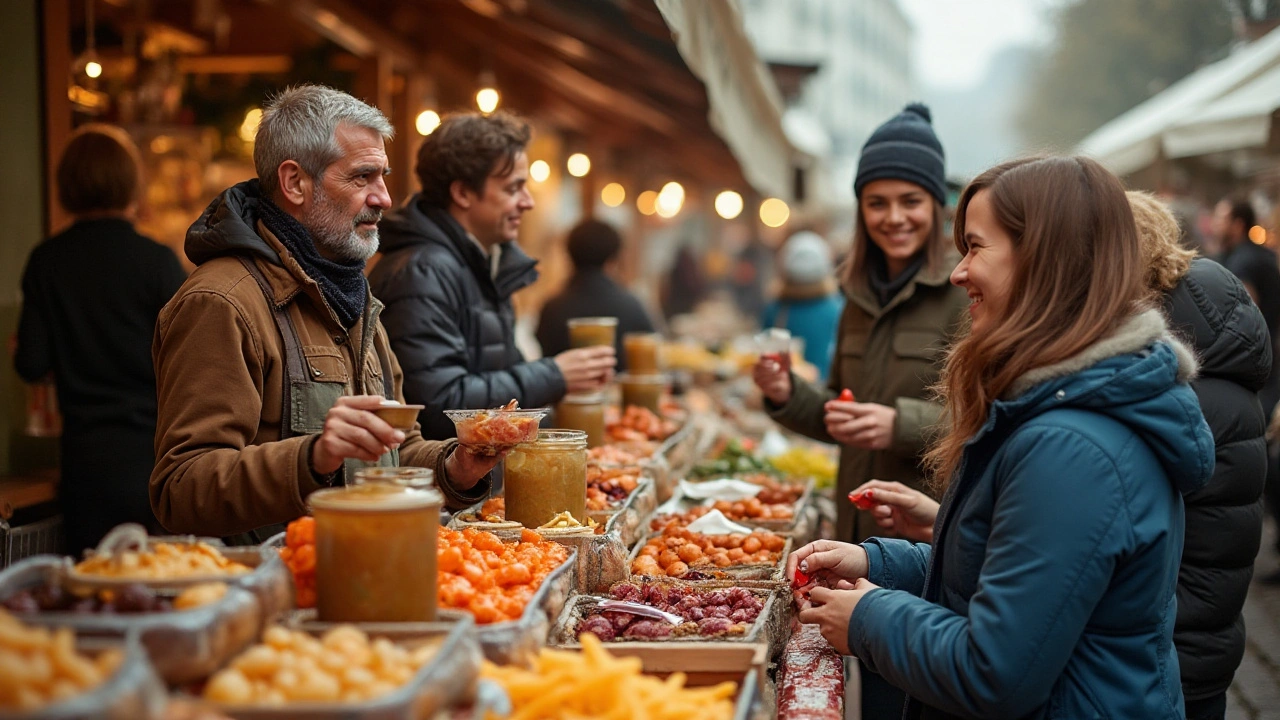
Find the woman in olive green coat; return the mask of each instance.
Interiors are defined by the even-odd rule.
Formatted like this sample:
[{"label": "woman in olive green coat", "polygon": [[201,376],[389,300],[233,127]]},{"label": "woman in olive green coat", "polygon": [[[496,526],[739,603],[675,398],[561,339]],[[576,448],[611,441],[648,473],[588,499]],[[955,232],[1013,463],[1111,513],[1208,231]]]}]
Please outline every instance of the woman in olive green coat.
[{"label": "woman in olive green coat", "polygon": [[[853,251],[840,271],[841,286],[847,300],[840,322],[828,388],[816,387],[781,369],[776,362],[763,359],[755,366],[754,379],[764,394],[771,416],[783,426],[812,438],[841,445],[837,501],[836,540],[856,543],[883,532],[868,512],[857,510],[844,496],[869,479],[895,480],[921,490],[920,459],[942,408],[931,399],[947,344],[962,328],[969,301],[964,290],[950,284],[949,275],[958,261],[944,235],[945,179],[942,147],[933,131],[929,110],[915,103],[877,129],[863,148],[854,187],[859,206]],[[838,398],[842,389],[852,390],[853,401]]]}]

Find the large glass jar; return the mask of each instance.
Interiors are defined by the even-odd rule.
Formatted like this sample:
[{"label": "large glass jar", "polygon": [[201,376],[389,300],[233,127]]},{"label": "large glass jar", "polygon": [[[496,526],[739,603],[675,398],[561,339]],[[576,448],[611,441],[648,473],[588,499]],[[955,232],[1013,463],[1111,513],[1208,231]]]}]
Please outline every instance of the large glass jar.
[{"label": "large glass jar", "polygon": [[422,468],[368,468],[357,471],[357,483],[347,487],[318,490],[307,499],[316,521],[317,605],[319,619],[326,622],[400,622],[436,620],[437,599],[437,538],[442,497],[431,485],[432,471]]},{"label": "large glass jar", "polygon": [[504,460],[504,485],[506,517],[508,521],[518,522],[529,528],[536,528],[549,522],[559,513],[567,511],[580,522],[585,524],[587,439],[586,433],[578,430],[541,430],[536,441],[518,445]]},{"label": "large glass jar", "polygon": [[661,371],[660,360],[661,334],[653,333],[626,333],[623,338],[627,372],[637,375],[650,375]]},{"label": "large glass jar", "polygon": [[578,348],[594,346],[615,346],[616,341],[617,317],[585,317],[571,319],[567,321],[571,348]]},{"label": "large glass jar", "polygon": [[660,414],[660,403],[668,385],[667,375],[657,374],[646,375],[622,374],[617,378],[621,389],[621,402],[623,409],[633,405],[649,409],[656,414]]},{"label": "large glass jar", "polygon": [[605,430],[605,405],[602,393],[567,394],[557,407],[556,424],[562,428],[586,432],[587,447],[598,447],[604,444]]}]

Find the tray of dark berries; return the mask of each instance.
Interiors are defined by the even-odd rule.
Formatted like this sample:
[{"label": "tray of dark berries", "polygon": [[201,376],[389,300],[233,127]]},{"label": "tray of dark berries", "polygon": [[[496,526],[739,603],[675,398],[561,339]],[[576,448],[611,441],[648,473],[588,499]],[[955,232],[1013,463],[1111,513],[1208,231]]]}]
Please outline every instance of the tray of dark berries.
[{"label": "tray of dark berries", "polygon": [[158,590],[139,582],[108,588],[79,588],[66,580],[64,559],[56,556],[37,556],[21,561],[0,573],[0,605],[28,624],[71,628],[80,637],[122,637],[135,631],[158,674],[171,686],[202,680],[254,641],[262,624],[262,607],[254,592],[231,583],[214,582],[180,589]]},{"label": "tray of dark berries", "polygon": [[[576,647],[580,633],[593,633],[605,643],[706,643],[723,642],[764,644],[769,646],[771,655],[779,649],[785,637],[790,604],[779,600],[776,591],[766,588],[739,587],[729,583],[695,585],[671,580],[615,583],[607,595],[576,595],[571,597],[552,632],[552,643],[562,647]],[[659,610],[673,616],[668,619],[658,619],[612,605],[607,610],[600,606],[606,600],[621,601]]]}]

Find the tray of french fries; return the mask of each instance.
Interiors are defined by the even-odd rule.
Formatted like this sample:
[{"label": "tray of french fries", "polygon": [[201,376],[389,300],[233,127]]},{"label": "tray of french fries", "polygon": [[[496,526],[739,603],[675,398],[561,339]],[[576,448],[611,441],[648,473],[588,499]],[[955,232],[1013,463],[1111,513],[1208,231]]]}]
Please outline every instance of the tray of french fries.
[{"label": "tray of french fries", "polygon": [[0,610],[0,720],[69,720],[73,718],[104,718],[108,720],[136,720],[156,717],[165,703],[165,688],[146,658],[146,653],[134,633],[114,638],[82,636],[66,627],[51,628],[28,624],[4,610]]},{"label": "tray of french fries", "polygon": [[782,590],[763,587],[741,587],[730,581],[692,583],[664,579],[648,581],[631,580],[618,583],[603,595],[574,595],[570,599],[552,631],[550,643],[560,647],[578,647],[580,634],[591,633],[611,647],[616,643],[651,645],[678,651],[690,646],[703,648],[709,645],[755,643],[769,647],[769,657],[776,655],[789,633],[790,597],[782,597]]},{"label": "tray of french fries", "polygon": [[761,689],[761,680],[767,660],[764,646],[745,644],[725,650],[713,650],[696,657],[687,655],[676,658],[685,667],[675,668],[658,656],[641,657],[633,654],[639,647],[620,644],[607,648],[593,636],[586,635],[579,650],[544,648],[528,666],[502,666],[485,663],[481,678],[504,689],[512,718],[551,717],[554,709],[565,717],[642,717],[651,720],[754,720],[768,715]]},{"label": "tray of french fries", "polygon": [[471,617],[458,613],[446,621],[431,623],[355,624],[319,624],[291,615],[284,624],[270,626],[263,634],[260,642],[241,653],[201,685],[187,688],[188,693],[225,716],[239,720],[327,720],[337,718],[359,718],[363,720],[420,720],[474,700],[481,659]]},{"label": "tray of french fries", "polygon": [[182,590],[153,590],[139,583],[113,590],[76,591],[65,583],[62,560],[55,556],[36,556],[17,563],[0,574],[0,603],[26,623],[47,627],[67,627],[81,636],[122,636],[135,633],[160,677],[170,685],[204,678],[253,641],[264,625],[259,601],[248,589],[221,582],[192,586]]},{"label": "tray of french fries", "polygon": [[89,551],[80,563],[65,557],[63,571],[66,585],[80,591],[118,591],[131,584],[140,583],[156,590],[181,590],[192,586],[223,582],[247,589],[257,597],[264,617],[268,618],[293,606],[293,581],[271,540],[261,546],[225,546],[219,539],[191,536],[148,536],[141,526],[126,523],[110,531],[95,551]]}]

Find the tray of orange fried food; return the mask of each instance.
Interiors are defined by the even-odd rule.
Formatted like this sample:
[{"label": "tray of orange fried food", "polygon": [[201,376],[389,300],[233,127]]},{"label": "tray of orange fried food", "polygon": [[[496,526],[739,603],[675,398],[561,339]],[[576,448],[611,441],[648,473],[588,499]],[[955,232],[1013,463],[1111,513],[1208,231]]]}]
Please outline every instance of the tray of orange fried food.
[{"label": "tray of orange fried food", "polygon": [[504,540],[495,534],[470,528],[461,531],[441,527],[438,537],[438,601],[441,609],[466,611],[476,620],[476,634],[486,657],[495,662],[521,662],[532,656],[544,645],[551,625],[559,615],[574,585],[577,551],[544,539],[535,532],[525,529],[518,540]]}]

